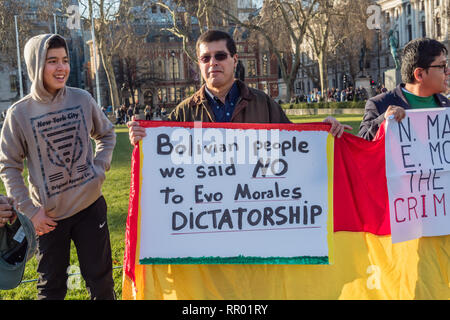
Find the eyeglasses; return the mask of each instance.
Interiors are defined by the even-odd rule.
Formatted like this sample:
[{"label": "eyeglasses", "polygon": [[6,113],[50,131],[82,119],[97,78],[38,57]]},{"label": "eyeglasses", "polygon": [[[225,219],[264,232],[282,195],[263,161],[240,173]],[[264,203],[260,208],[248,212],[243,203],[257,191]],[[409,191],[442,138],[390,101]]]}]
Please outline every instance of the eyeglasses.
[{"label": "eyeglasses", "polygon": [[447,74],[448,68],[448,63],[441,65],[431,65],[426,68],[442,68],[445,74],[446,72]]},{"label": "eyeglasses", "polygon": [[[223,60],[227,59],[228,55],[228,53],[224,52],[219,52],[214,55],[215,60],[219,61],[223,61]],[[198,59],[203,63],[209,63],[211,59],[211,56],[209,55],[205,55],[203,56],[202,56]]]}]

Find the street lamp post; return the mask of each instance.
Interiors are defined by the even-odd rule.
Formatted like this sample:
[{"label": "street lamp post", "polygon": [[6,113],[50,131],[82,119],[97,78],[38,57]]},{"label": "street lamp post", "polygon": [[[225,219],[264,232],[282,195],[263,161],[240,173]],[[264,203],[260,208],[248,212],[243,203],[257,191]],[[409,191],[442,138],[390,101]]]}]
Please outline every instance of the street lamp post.
[{"label": "street lamp post", "polygon": [[175,75],[175,51],[173,50],[172,49],[170,53],[173,59],[172,64],[172,73],[173,79],[174,95],[174,101],[176,104],[176,92]]},{"label": "street lamp post", "polygon": [[54,23],[54,33],[57,34],[57,28],[56,15],[57,14],[53,13]]},{"label": "street lamp post", "polygon": [[263,56],[263,69],[262,67],[263,75],[263,79],[265,79],[266,85],[266,93],[269,94],[269,84],[267,79],[268,71],[268,63],[267,65],[268,60],[267,53],[264,53]]},{"label": "street lamp post", "polygon": [[377,46],[378,64],[378,79],[377,83],[379,87],[381,84],[381,68],[380,59],[381,41],[381,29],[379,28],[376,29],[377,33]]},{"label": "street lamp post", "polygon": [[20,98],[23,98],[23,87],[22,78],[21,61],[20,52],[19,39],[18,30],[17,15],[14,16],[15,24],[16,41],[17,53],[18,72],[19,80],[19,90]]}]

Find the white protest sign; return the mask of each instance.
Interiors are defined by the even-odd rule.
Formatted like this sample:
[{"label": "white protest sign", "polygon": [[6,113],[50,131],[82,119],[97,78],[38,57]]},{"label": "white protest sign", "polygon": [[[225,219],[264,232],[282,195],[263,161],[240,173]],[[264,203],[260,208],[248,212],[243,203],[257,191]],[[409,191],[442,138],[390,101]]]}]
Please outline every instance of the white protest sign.
[{"label": "white protest sign", "polygon": [[386,173],[388,190],[392,241],[393,243],[405,241],[425,236],[436,236],[450,234],[450,108],[449,109],[407,110],[405,119],[398,123],[393,119],[388,120],[386,128],[385,146],[386,160]]},{"label": "white protest sign", "polygon": [[328,244],[332,236],[332,174],[333,138],[325,131],[309,131],[256,129],[222,128],[177,127],[173,125],[147,128],[147,135],[141,142],[140,228],[139,259],[141,264],[165,263],[269,263],[328,264],[329,251]]}]

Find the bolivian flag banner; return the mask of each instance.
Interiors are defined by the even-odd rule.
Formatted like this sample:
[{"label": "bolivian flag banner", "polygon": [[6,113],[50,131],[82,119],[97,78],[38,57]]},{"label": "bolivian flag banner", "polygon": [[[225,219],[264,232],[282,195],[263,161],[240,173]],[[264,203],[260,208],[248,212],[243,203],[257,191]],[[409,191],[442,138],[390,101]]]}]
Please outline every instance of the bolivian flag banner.
[{"label": "bolivian flag banner", "polygon": [[406,299],[449,298],[449,236],[429,237],[391,244],[388,194],[386,184],[383,132],[373,143],[348,134],[337,140],[328,135],[329,125],[324,123],[283,125],[179,123],[142,121],[142,125],[148,127],[147,136],[133,151],[129,209],[127,222],[122,299]]}]

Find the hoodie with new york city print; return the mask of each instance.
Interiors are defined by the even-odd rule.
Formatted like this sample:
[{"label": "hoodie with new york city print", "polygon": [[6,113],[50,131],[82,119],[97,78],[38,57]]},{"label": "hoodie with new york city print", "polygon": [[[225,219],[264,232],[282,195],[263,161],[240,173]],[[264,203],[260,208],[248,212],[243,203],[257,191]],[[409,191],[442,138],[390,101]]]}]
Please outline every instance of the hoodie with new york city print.
[{"label": "hoodie with new york city print", "polygon": [[[32,84],[30,93],[8,109],[1,133],[0,144],[0,176],[3,181],[8,195],[14,198],[19,210],[30,218],[42,207],[50,218],[57,220],[65,219],[88,207],[101,196],[101,187],[105,177],[105,171],[109,170],[116,138],[113,126],[87,91],[66,86],[59,90],[55,96],[51,94],[44,88],[43,73],[49,40],[56,35],[46,34],[31,38],[25,46],[24,55],[30,80]],[[28,189],[22,175],[25,158],[28,170]],[[96,143],[94,152],[91,139]]]}]

